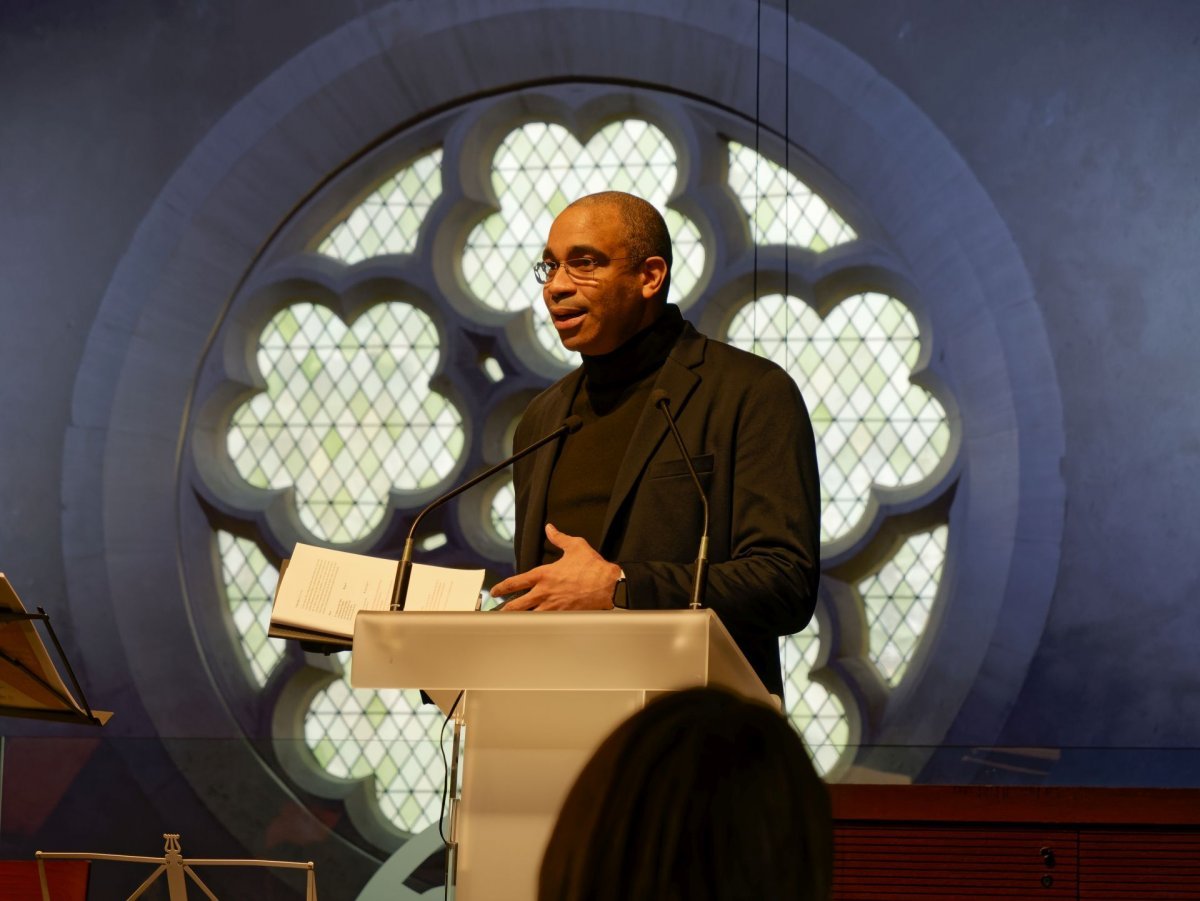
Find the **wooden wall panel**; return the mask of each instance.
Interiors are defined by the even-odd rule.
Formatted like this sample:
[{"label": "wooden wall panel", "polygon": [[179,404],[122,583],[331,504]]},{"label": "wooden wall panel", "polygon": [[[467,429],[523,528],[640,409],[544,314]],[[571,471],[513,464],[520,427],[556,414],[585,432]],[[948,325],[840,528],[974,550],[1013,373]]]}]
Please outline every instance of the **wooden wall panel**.
[{"label": "wooden wall panel", "polygon": [[1080,836],[1079,900],[1084,901],[1156,901],[1163,899],[1187,899],[1191,901],[1200,898],[1200,832],[1136,831],[1115,831],[1084,831]]},{"label": "wooden wall panel", "polygon": [[872,826],[839,824],[836,828],[834,898],[838,901],[853,901],[936,899],[940,901],[995,899],[1076,899],[1077,833],[1070,831],[1033,829],[936,827],[900,824]]},{"label": "wooden wall panel", "polygon": [[1036,901],[1041,898],[1092,901],[1200,901],[1200,791],[1067,787],[909,786],[831,785],[836,834],[834,893],[835,901]]}]

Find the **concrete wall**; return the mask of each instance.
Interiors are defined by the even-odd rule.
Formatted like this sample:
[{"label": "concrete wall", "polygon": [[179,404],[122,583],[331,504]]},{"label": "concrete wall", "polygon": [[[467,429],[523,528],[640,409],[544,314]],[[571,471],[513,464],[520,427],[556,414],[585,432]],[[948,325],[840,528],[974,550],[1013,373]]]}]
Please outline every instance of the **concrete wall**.
[{"label": "concrete wall", "polygon": [[1063,469],[1068,495],[1061,564],[1049,622],[1006,736],[1010,743],[1198,746],[1200,669],[1191,647],[1200,630],[1197,496],[1200,490],[1200,360],[1195,349],[1200,230],[1200,119],[1193,114],[1200,71],[1200,9],[1188,3],[1020,3],[903,3],[850,18],[825,7],[804,18],[863,57],[914,100],[959,150],[1002,214],[1030,272],[1049,336],[1062,395],[1067,445]]}]

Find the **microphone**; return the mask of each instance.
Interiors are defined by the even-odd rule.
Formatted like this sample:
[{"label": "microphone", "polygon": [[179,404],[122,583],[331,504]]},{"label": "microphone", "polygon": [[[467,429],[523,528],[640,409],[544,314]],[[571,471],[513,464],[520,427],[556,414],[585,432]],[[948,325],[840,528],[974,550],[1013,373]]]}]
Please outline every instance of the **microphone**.
[{"label": "microphone", "polygon": [[414,535],[420,521],[426,514],[547,444],[561,437],[578,431],[583,422],[579,416],[571,414],[556,429],[521,450],[436,499],[422,509],[413,520],[404,545],[390,607],[392,611],[403,610],[408,587],[411,576]]},{"label": "microphone", "polygon": [[697,609],[701,607],[706,585],[708,562],[708,539],[709,511],[707,498],[690,457],[670,411],[670,400],[666,391],[659,388],[651,392],[650,398],[653,405],[663,412],[671,433],[699,494],[703,510],[703,530],[699,546],[690,609]]}]

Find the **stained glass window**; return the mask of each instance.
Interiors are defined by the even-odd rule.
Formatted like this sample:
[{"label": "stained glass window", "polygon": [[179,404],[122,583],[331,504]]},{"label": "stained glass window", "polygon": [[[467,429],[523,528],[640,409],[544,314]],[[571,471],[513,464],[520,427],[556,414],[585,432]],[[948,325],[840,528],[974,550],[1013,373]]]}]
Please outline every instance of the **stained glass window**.
[{"label": "stained glass window", "polygon": [[794,175],[749,147],[729,141],[729,186],[735,193],[749,221],[752,238],[756,243],[800,246],[818,252],[854,239],[856,234],[827,203]]},{"label": "stained glass window", "polygon": [[349,264],[382,255],[410,253],[415,248],[419,230],[431,206],[441,193],[441,174],[442,150],[438,148],[402,169],[379,186],[319,243],[318,252]]},{"label": "stained glass window", "polygon": [[867,614],[870,640],[870,658],[889,684],[895,686],[901,681],[928,624],[946,553],[947,528],[943,526],[911,536],[876,574],[858,584]]},{"label": "stained glass window", "polygon": [[254,543],[219,530],[217,536],[226,601],[244,658],[248,664],[255,683],[261,688],[282,656],[284,641],[267,637],[272,603],[279,572],[273,567]]},{"label": "stained glass window", "polygon": [[841,536],[857,522],[867,507],[871,485],[891,487],[915,483],[932,473],[949,446],[949,427],[942,406],[928,391],[911,383],[909,377],[920,351],[916,321],[899,299],[872,293],[852,296],[836,306],[825,319],[797,298],[771,294],[745,306],[735,315],[729,329],[729,341],[773,360],[789,372],[806,398],[817,439],[822,496],[822,537],[827,540]]},{"label": "stained glass window", "polygon": [[353,780],[373,775],[376,798],[385,817],[407,832],[416,832],[437,821],[441,813],[441,795],[445,772],[438,739],[445,718],[436,707],[420,704],[419,692],[395,690],[356,690],[350,687],[350,654],[340,654],[345,676],[336,680],[314,698],[305,719],[305,740],[318,764],[335,777]]},{"label": "stained glass window", "polygon": [[315,538],[334,543],[348,543],[368,534],[382,519],[390,489],[428,487],[449,474],[463,448],[462,417],[447,399],[429,388],[440,355],[438,334],[427,315],[400,301],[378,305],[347,327],[330,309],[301,301],[276,314],[261,335],[257,360],[268,387],[235,411],[227,437],[228,451],[239,473],[252,485],[263,488],[294,488],[300,521]]},{"label": "stained glass window", "polygon": [[848,728],[844,708],[839,699],[823,685],[809,678],[809,673],[815,668],[820,648],[819,625],[815,617],[803,632],[780,639],[780,653],[785,682],[785,696],[789,717],[804,737],[818,772],[823,775],[829,772],[839,760],[847,744]]},{"label": "stained glass window", "polygon": [[[681,185],[681,150],[651,118],[635,116],[598,123],[585,143],[558,122],[518,121],[493,145],[480,145],[491,158],[490,186],[498,208],[467,220],[455,279],[453,311],[406,299],[402,290],[345,321],[332,309],[300,293],[265,322],[258,337],[256,361],[266,388],[232,411],[225,446],[237,473],[253,489],[292,489],[298,520],[312,539],[333,545],[362,541],[380,527],[400,492],[431,488],[445,481],[479,436],[450,396],[464,398],[467,384],[504,386],[507,374],[535,353],[563,373],[574,365],[547,319],[532,272],[553,218],[571,199],[597,190],[616,189],[641,194],[664,211],[675,244],[672,299],[701,318],[720,296],[725,340],[779,362],[798,383],[810,407],[822,471],[823,541],[837,541],[863,519],[873,489],[918,485],[939,467],[950,446],[950,429],[942,403],[911,379],[923,341],[906,299],[869,291],[846,296],[823,317],[800,297],[771,292],[755,297],[733,271],[753,254],[753,245],[783,245],[815,254],[857,240],[857,231],[794,171],[719,133],[701,116],[674,124],[691,129],[695,139],[688,152],[706,155],[709,166],[690,160],[690,170],[724,174],[725,183]],[[401,831],[416,831],[437,819],[443,770],[435,739],[442,717],[406,692],[355,692],[343,674],[318,693],[305,713],[305,741],[315,764],[334,780],[374,777],[379,810]],[[448,180],[467,177],[443,169],[445,158],[482,151],[465,143],[452,154],[426,150],[388,176],[306,245],[347,268],[383,256],[412,255],[420,236],[442,226],[438,201]],[[847,621],[866,622],[867,656],[889,686],[900,684],[928,626],[947,547],[946,526],[907,537],[893,556],[854,579],[862,609]],[[824,773],[845,760],[850,716],[838,694],[809,677],[826,641],[815,620],[802,634],[781,640],[787,709]],[[227,601],[252,678],[261,686],[282,658],[279,644],[264,637],[275,570],[251,541],[217,534]],[[513,538],[512,485],[503,483],[488,496],[486,520],[498,546]],[[514,338],[508,355],[488,345],[497,316],[532,317],[532,340]],[[446,329],[470,330],[482,351],[471,361],[442,360]],[[421,544],[423,553],[460,539],[441,531]],[[740,215],[747,227],[736,235],[716,231]],[[474,303],[479,326],[462,306]],[[723,202],[720,216],[704,212]]]}]

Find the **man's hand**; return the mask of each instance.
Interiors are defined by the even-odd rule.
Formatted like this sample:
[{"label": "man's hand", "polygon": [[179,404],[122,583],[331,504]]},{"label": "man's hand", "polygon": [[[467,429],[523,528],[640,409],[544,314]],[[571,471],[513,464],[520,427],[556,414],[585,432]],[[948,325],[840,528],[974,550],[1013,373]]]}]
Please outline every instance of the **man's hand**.
[{"label": "man's hand", "polygon": [[491,590],[492,596],[512,595],[522,591],[526,593],[507,602],[501,610],[592,610],[612,608],[612,594],[621,571],[618,565],[604,560],[583,538],[567,535],[548,523],[544,528],[548,540],[563,551],[562,557],[553,563],[540,566],[497,583]]}]

